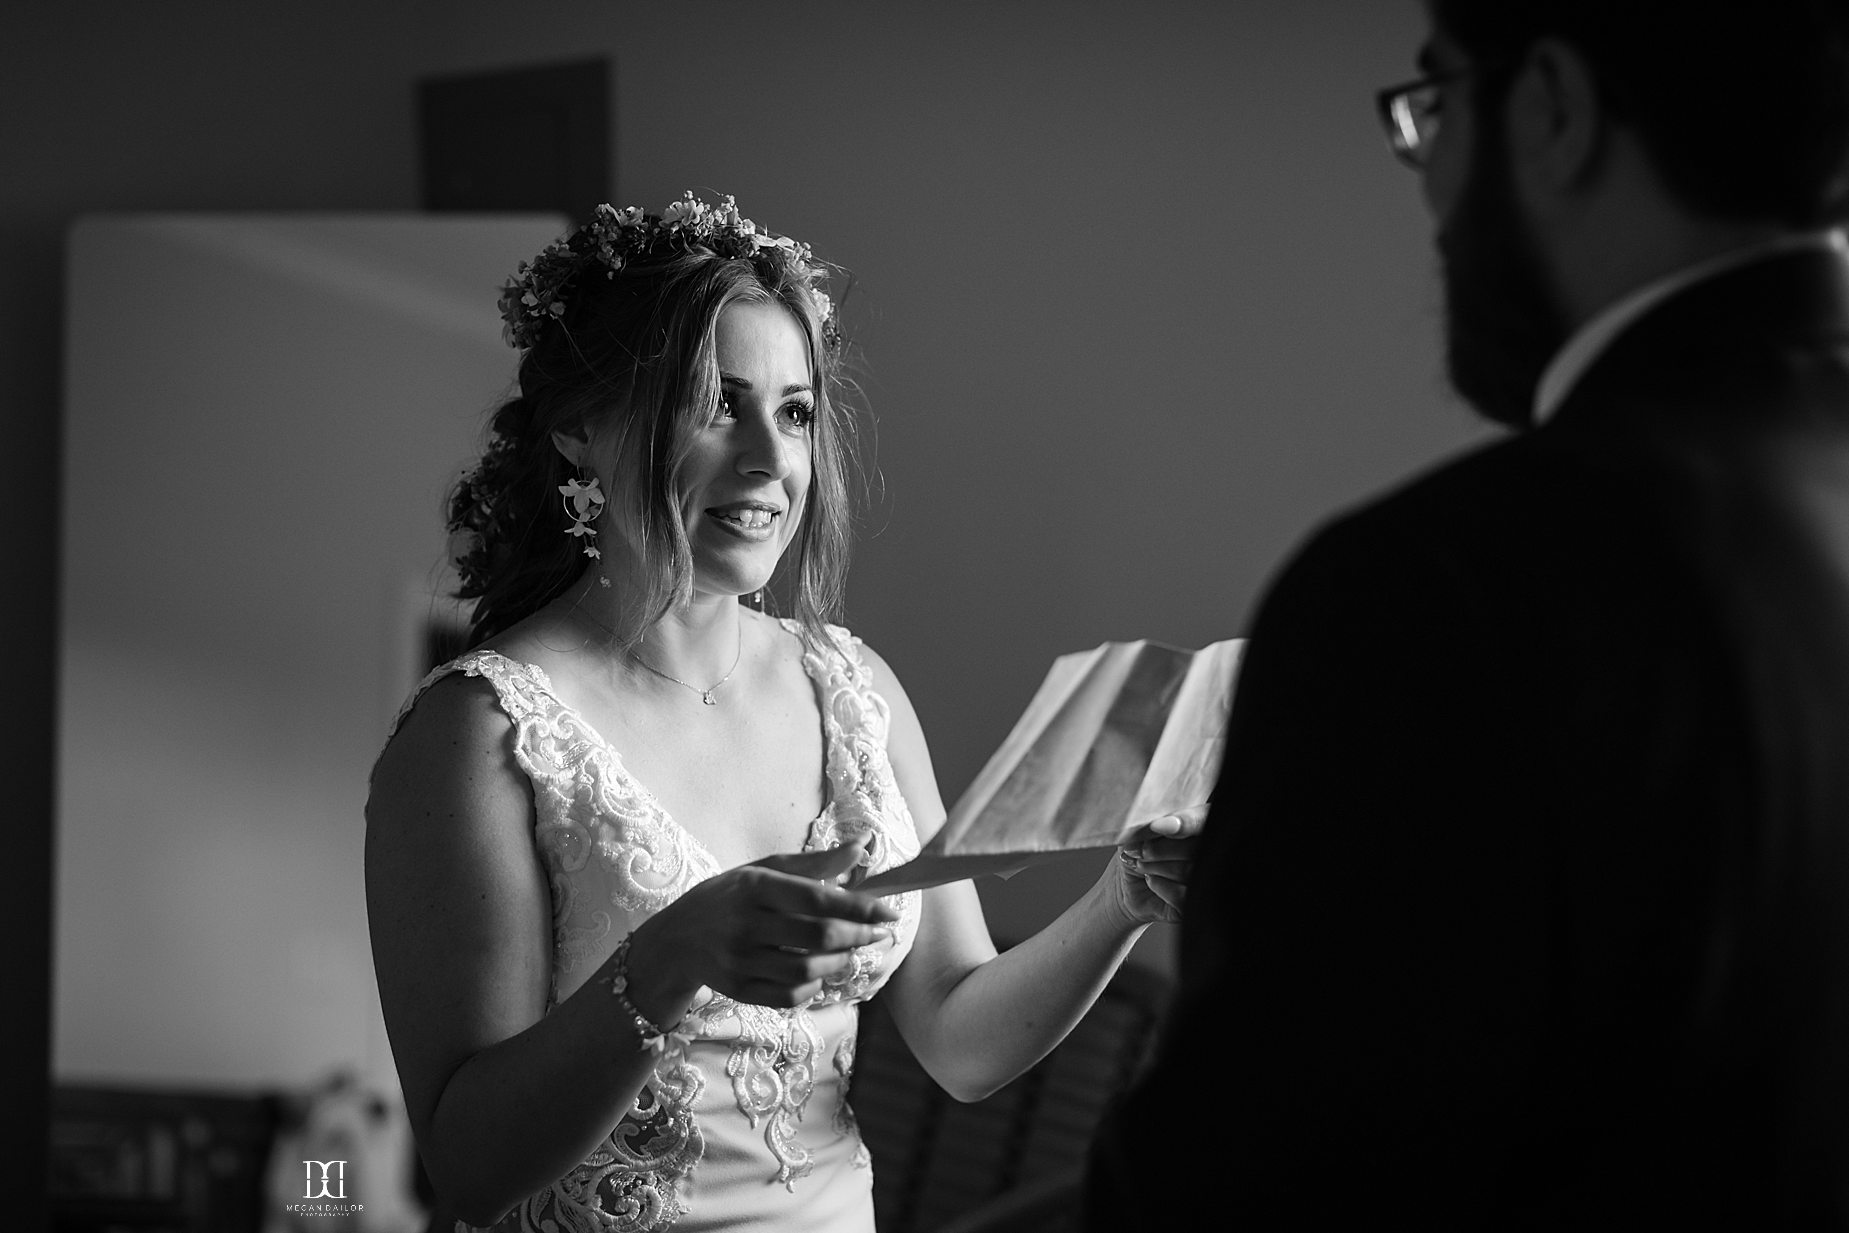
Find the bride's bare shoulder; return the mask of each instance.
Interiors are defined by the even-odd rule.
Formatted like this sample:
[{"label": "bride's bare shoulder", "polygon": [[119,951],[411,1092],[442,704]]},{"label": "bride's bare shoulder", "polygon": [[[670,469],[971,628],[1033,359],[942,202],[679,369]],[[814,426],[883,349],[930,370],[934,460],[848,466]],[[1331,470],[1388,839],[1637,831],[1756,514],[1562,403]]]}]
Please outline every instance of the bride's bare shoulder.
[{"label": "bride's bare shoulder", "polygon": [[428,684],[407,707],[371,770],[366,814],[370,824],[387,817],[400,820],[484,809],[498,813],[524,804],[525,792],[513,754],[513,726],[488,675],[456,670]]}]

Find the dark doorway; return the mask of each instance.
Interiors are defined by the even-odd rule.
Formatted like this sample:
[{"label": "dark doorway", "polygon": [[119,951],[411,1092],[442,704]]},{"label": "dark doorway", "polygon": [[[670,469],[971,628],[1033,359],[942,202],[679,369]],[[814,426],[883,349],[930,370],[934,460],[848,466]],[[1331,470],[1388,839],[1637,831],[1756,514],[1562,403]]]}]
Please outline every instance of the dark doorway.
[{"label": "dark doorway", "polygon": [[556,211],[575,221],[585,219],[594,205],[610,199],[612,184],[610,65],[602,59],[484,73],[428,78],[419,83],[418,99],[423,208],[434,211]]}]

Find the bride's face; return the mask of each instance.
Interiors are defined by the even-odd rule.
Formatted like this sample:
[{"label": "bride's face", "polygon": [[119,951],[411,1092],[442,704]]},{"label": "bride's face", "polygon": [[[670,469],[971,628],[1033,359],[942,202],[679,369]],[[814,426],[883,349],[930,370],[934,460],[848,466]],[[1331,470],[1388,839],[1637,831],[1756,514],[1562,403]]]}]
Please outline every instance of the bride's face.
[{"label": "bride's face", "polygon": [[722,400],[705,426],[694,431],[682,474],[681,515],[693,562],[695,594],[749,595],[767,583],[797,530],[810,486],[816,398],[806,333],[788,310],[776,303],[735,302],[723,308],[716,323],[715,354]]}]

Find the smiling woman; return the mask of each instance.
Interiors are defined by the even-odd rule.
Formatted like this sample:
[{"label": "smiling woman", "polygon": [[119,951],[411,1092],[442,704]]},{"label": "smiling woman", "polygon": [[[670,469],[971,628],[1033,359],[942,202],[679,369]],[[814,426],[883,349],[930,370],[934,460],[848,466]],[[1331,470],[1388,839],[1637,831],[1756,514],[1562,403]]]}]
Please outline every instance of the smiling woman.
[{"label": "smiling woman", "polygon": [[[593,221],[522,267],[502,301],[509,339],[523,349],[518,395],[496,413],[492,446],[451,498],[464,596],[476,598],[470,651],[437,669],[413,695],[375,768],[367,815],[367,894],[380,996],[411,1120],[444,1223],[558,1233],[734,1228],[872,1233],[869,1159],[847,1104],[859,1004],[881,991],[913,1054],[952,1096],[977,1100],[1034,1065],[1078,1022],[1149,922],[1176,919],[1196,819],[1161,819],[1056,922],[998,957],[968,882],[880,898],[854,889],[865,876],[909,860],[945,817],[916,713],[882,659],[834,623],[846,559],[848,426],[841,403],[840,340],[821,265],[804,246],[689,196],[657,216],[602,206]],[[769,617],[763,595],[779,579],[794,617]]]},{"label": "smiling woman", "polygon": [[[780,333],[795,410],[778,411],[779,422],[790,422],[806,459],[802,483],[815,489],[810,517],[788,517],[770,567],[790,548],[795,614],[813,635],[839,600],[846,566],[851,421],[837,404],[843,378],[832,303],[821,287],[828,270],[803,247],[757,230],[729,201],[714,209],[688,195],[655,222],[635,210],[602,209],[593,222],[524,265],[502,300],[507,337],[521,347],[520,393],[496,414],[490,451],[452,495],[451,528],[461,534],[462,596],[478,600],[472,623],[478,642],[538,611],[580,580],[580,552],[596,559],[609,545],[580,520],[583,536],[567,540],[551,533],[560,492],[575,483],[609,493],[619,559],[604,565],[630,575],[602,604],[607,625],[626,648],[691,591],[695,534],[683,504],[696,496],[685,472],[714,457],[713,432],[752,387],[746,376],[715,364],[717,348],[747,343],[731,309],[759,309],[759,325]],[[572,281],[587,262],[603,275]]]}]

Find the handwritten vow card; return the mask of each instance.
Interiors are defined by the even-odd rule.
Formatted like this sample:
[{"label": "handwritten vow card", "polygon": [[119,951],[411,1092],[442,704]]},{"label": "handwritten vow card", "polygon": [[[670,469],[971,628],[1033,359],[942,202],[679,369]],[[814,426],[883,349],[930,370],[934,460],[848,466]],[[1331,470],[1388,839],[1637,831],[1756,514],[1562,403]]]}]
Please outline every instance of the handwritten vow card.
[{"label": "handwritten vow card", "polygon": [[1058,658],[1012,731],[950,812],[947,821],[914,861],[863,880],[855,889],[887,895],[989,873],[1007,876],[1039,861],[1086,849],[1116,847],[1151,820],[1206,801],[1217,778],[1242,641],[1236,638],[1191,651],[1145,640],[1113,643]]}]

